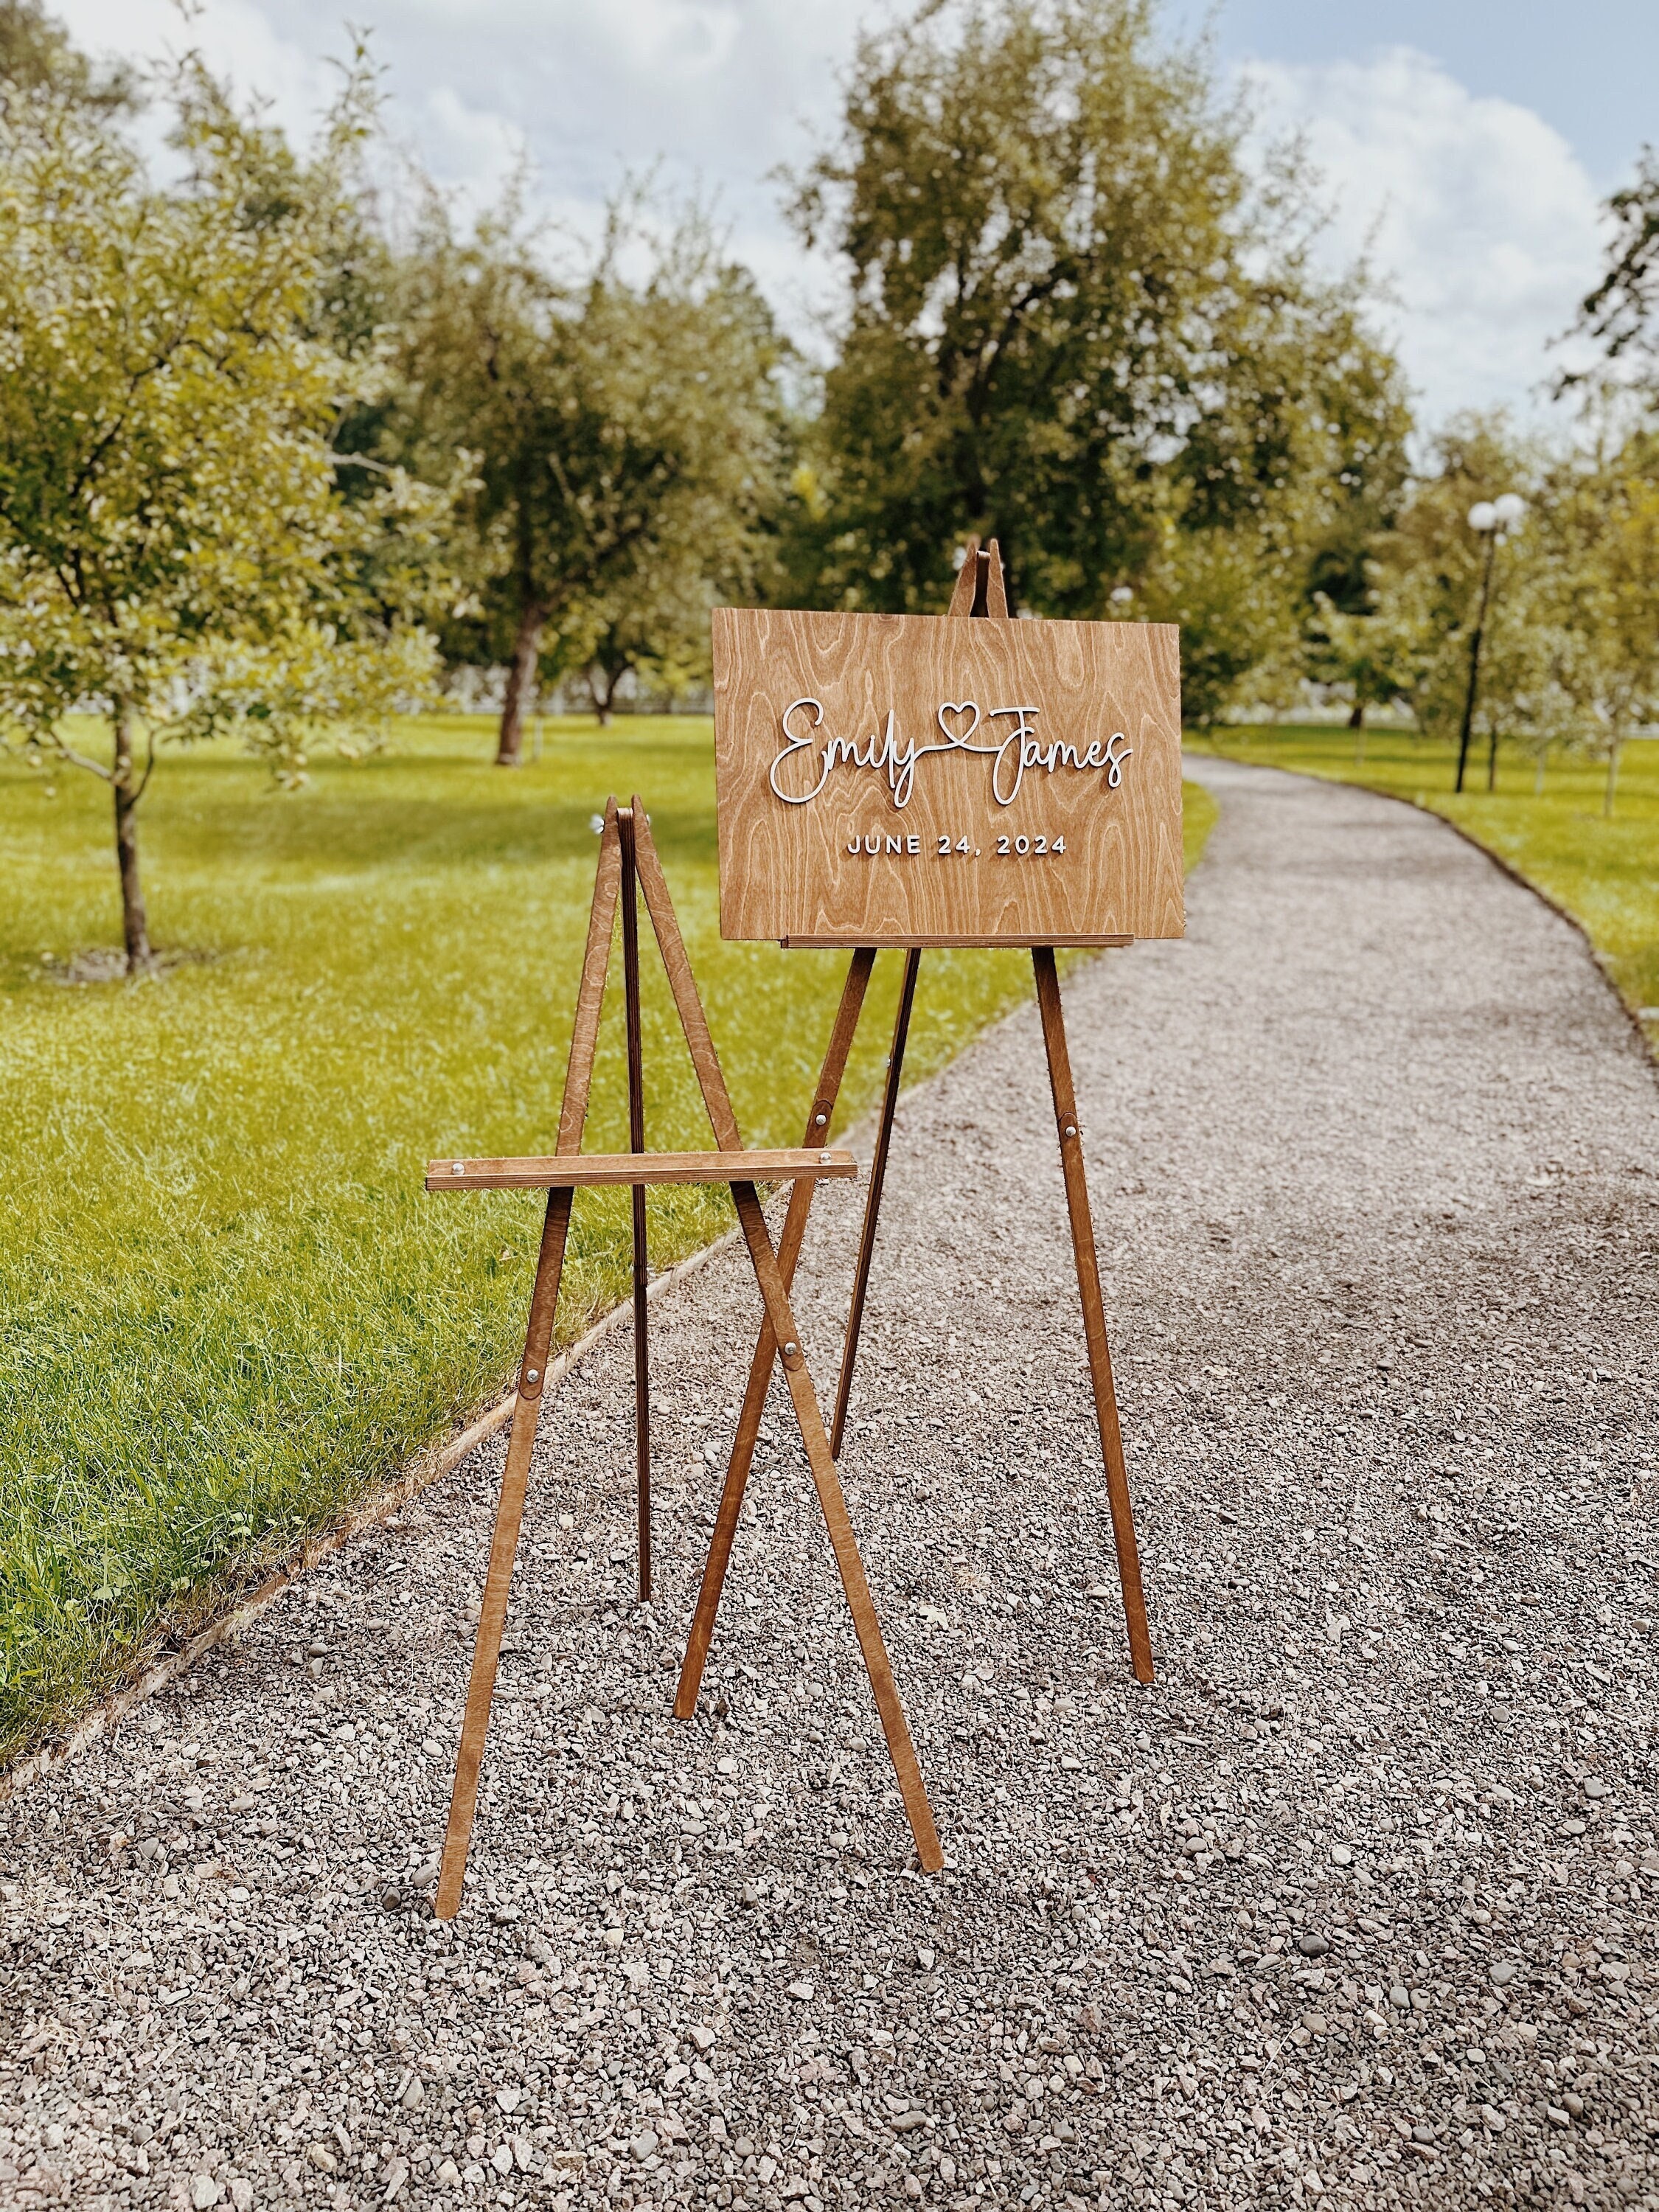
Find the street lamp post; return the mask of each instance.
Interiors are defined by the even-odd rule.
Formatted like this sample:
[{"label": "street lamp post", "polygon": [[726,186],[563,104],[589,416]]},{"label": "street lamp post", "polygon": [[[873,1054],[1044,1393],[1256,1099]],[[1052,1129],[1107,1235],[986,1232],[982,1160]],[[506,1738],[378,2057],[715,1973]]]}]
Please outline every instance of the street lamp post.
[{"label": "street lamp post", "polygon": [[[1479,501],[1469,509],[1467,520],[1471,529],[1487,539],[1475,623],[1471,635],[1468,677],[1462,720],[1455,791],[1462,793],[1477,700],[1480,656],[1490,603],[1497,544],[1519,524],[1525,513],[1525,501],[1512,491],[1492,501]],[[1495,781],[1495,743],[1489,783]]]}]

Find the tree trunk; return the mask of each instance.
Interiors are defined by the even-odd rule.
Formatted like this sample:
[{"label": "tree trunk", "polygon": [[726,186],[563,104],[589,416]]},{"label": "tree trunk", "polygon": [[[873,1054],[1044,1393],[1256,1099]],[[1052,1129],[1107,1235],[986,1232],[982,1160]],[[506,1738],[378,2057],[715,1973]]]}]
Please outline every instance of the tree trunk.
[{"label": "tree trunk", "polygon": [[587,674],[587,685],[599,726],[604,728],[610,726],[613,719],[615,697],[621,680],[632,663],[625,661],[616,668],[607,670],[599,663],[591,664]]},{"label": "tree trunk", "polygon": [[526,599],[521,611],[512,662],[508,672],[499,730],[496,766],[514,767],[521,764],[525,714],[534,693],[538,656],[546,611],[538,602]]},{"label": "tree trunk", "polygon": [[143,783],[135,775],[131,708],[119,704],[115,715],[115,751],[112,785],[117,854],[122,903],[124,941],[129,976],[148,974],[154,969],[154,957],[148,933],[147,915],[140,874],[137,831],[137,810]]},{"label": "tree trunk", "polygon": [[1498,736],[1494,724],[1490,738],[1486,787],[1489,794],[1495,793],[1496,784],[1496,765],[1498,744]]},{"label": "tree trunk", "polygon": [[1609,746],[1608,771],[1604,792],[1603,810],[1604,818],[1612,819],[1613,813],[1620,746],[1617,740]]},{"label": "tree trunk", "polygon": [[1364,730],[1364,704],[1363,701],[1356,701],[1351,710],[1346,726],[1356,733]]}]

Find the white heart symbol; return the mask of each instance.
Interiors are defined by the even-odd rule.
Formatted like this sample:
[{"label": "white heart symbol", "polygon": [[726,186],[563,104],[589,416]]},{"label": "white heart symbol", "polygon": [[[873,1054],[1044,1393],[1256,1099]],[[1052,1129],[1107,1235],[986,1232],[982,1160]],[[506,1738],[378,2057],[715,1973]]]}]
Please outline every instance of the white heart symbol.
[{"label": "white heart symbol", "polygon": [[[981,713],[975,702],[967,702],[959,703],[942,702],[936,710],[936,718],[942,733],[951,744],[968,745],[980,724]],[[946,716],[959,717],[970,714],[973,720],[960,734],[956,733],[946,722]]]}]

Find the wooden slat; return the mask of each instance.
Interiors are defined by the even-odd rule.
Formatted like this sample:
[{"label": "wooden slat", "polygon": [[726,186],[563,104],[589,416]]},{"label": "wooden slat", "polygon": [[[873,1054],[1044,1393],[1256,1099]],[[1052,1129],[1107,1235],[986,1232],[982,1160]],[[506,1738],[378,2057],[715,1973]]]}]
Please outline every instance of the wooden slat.
[{"label": "wooden slat", "polygon": [[965,617],[972,615],[978,582],[978,559],[981,544],[976,535],[970,535],[967,541],[963,562],[957,574],[947,612],[952,617]]},{"label": "wooden slat", "polygon": [[[550,1190],[526,1329],[526,1342],[470,1677],[434,1911],[437,1917],[448,1920],[459,1911],[518,1540],[550,1352],[574,1194],[566,1187]],[[614,800],[606,805],[557,1140],[571,1154],[579,1145],[590,1090],[620,869],[618,827]]]},{"label": "wooden slat", "polygon": [[635,855],[641,888],[717,1144],[724,1150],[740,1151],[742,1142],[734,1111],[710,1032],[642,803],[636,793],[633,800],[636,847]]},{"label": "wooden slat", "polygon": [[837,1462],[842,1454],[878,1226],[921,955],[917,949],[908,951],[886,1069],[878,1134],[866,1192],[853,1291],[844,1337],[830,1435],[830,1449]]},{"label": "wooden slat", "polygon": [[486,1189],[573,1188],[611,1186],[728,1182],[736,1176],[760,1182],[853,1178],[858,1165],[850,1151],[817,1147],[744,1150],[740,1147],[729,1151],[669,1153],[583,1154],[432,1161],[428,1165],[425,1188],[433,1193]]},{"label": "wooden slat", "polygon": [[[641,1602],[648,1602],[652,1593],[652,1547],[650,1472],[650,1380],[647,1295],[649,1283],[646,1186],[636,1180],[630,1189],[633,1327],[635,1398],[637,1589]],[[644,1086],[634,817],[633,808],[618,809],[622,863],[621,892],[629,1148],[636,1157],[645,1152]]]},{"label": "wooden slat", "polygon": [[[733,1178],[730,1188],[790,1392],[798,1425],[830,1539],[921,1863],[929,1872],[943,1866],[942,1850],[830,1447],[820,1410],[754,1182]],[[717,1142],[736,1148],[741,1141],[734,1113],[641,804],[635,798],[635,865]]]},{"label": "wooden slat", "polygon": [[563,1155],[578,1153],[586,1118],[621,875],[620,836],[616,800],[606,799],[593,891],[555,1150]]},{"label": "wooden slat", "polygon": [[982,576],[982,591],[975,596],[983,599],[983,615],[993,619],[1008,620],[1005,574],[1000,557],[999,540],[993,537],[981,552],[979,561]]},{"label": "wooden slat", "polygon": [[[880,950],[984,949],[988,940],[982,934],[975,936],[917,933],[902,935],[879,933],[855,937],[846,934],[818,935],[790,934],[777,940],[783,949],[854,950],[861,945]],[[1056,935],[1052,933],[1042,935],[1000,934],[995,940],[998,948],[1030,950],[1048,945],[1063,949],[1113,949],[1131,945],[1136,939],[1122,935],[1076,933]]]},{"label": "wooden slat", "polygon": [[[769,1322],[763,1319],[723,1486],[676,1697],[675,1712],[683,1720],[694,1715],[777,1352]],[[805,1142],[827,1138],[874,963],[874,951],[861,949],[853,954],[806,1126]],[[793,1182],[778,1248],[778,1269],[786,1290],[792,1286],[814,1190],[814,1180],[802,1177]]]},{"label": "wooden slat", "polygon": [[1135,1534],[1106,1328],[1079,1121],[1054,951],[1039,950],[1032,957],[1054,1109],[1069,1219],[1133,1668],[1138,1680],[1150,1684],[1154,1674]]},{"label": "wooden slat", "polygon": [[937,1873],[943,1866],[942,1849],[845,1500],[758,1195],[752,1182],[732,1182],[732,1195],[749,1249],[773,1336],[777,1342],[797,1421],[918,1854],[923,1870]]}]

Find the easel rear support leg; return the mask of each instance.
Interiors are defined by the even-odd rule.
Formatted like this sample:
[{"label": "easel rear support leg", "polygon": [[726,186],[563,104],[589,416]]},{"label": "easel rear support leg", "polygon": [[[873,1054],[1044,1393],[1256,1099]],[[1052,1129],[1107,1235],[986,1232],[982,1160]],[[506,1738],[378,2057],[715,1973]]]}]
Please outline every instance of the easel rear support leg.
[{"label": "easel rear support leg", "polygon": [[900,1083],[921,957],[918,948],[906,951],[904,971],[885,1078],[880,1120],[866,1195],[854,1281],[842,1352],[830,1437],[830,1454],[838,1462],[842,1452],[885,1178]]},{"label": "easel rear support leg", "polygon": [[569,1189],[550,1193],[532,1296],[524,1355],[477,1631],[434,1911],[438,1919],[451,1919],[459,1905],[513,1571],[543,1393],[574,1194]]},{"label": "easel rear support leg", "polygon": [[[694,1716],[775,1358],[776,1345],[769,1320],[763,1320],[753,1357],[678,1688],[674,1712],[682,1720]],[[875,956],[873,951],[866,947],[854,952],[807,1124],[804,1144],[826,1145],[842,1082],[856,1031]],[[791,1288],[815,1188],[810,1181],[793,1183],[776,1256],[784,1289]]]},{"label": "easel rear support leg", "polygon": [[1034,970],[1051,1085],[1083,1316],[1133,1673],[1143,1684],[1153,1680],[1153,1668],[1128,1486],[1104,1317],[1081,1141],[1054,951],[1045,946],[1033,951]]},{"label": "easel rear support leg", "polygon": [[[635,1398],[637,1583],[639,1600],[648,1602],[652,1594],[652,1540],[647,1195],[644,1186],[636,1184],[631,1189],[632,1296]],[[637,1154],[645,1149],[643,1078],[634,811],[629,807],[618,810],[621,860],[621,900],[629,1133],[630,1149]]]}]

